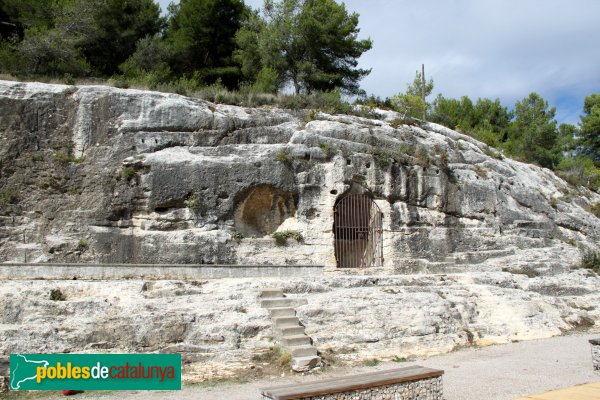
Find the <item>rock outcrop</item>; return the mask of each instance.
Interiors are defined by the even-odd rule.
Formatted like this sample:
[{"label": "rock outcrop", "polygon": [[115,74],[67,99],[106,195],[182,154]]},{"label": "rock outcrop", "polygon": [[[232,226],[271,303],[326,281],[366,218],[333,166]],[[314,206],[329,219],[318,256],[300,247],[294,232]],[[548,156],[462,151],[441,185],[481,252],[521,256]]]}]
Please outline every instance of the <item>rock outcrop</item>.
[{"label": "rock outcrop", "polygon": [[[379,120],[266,108],[252,109],[216,104],[171,94],[96,86],[70,86],[0,81],[0,262],[51,262],[324,265],[325,276],[193,281],[4,281],[0,287],[0,355],[14,352],[123,351],[184,352],[188,379],[223,377],[254,364],[253,356],[273,345],[269,314],[255,304],[257,294],[262,287],[277,287],[307,299],[308,304],[297,307],[297,316],[324,359],[402,358],[448,351],[460,346],[545,337],[599,323],[599,277],[587,270],[572,270],[585,251],[596,251],[600,233],[600,220],[587,210],[600,196],[585,189],[572,187],[548,170],[511,160],[469,137],[435,124],[405,125],[393,113],[380,111]],[[344,235],[333,209],[349,194],[362,195],[382,217],[381,240],[368,268],[345,268],[341,259],[356,257],[339,251]],[[50,301],[49,292],[58,287],[65,295],[66,301]],[[284,243],[277,246],[273,233]]]},{"label": "rock outcrop", "polygon": [[[577,261],[576,251],[562,249],[566,243],[594,249],[600,232],[600,221],[586,210],[600,198],[597,194],[568,185],[548,170],[513,161],[471,138],[434,124],[401,125],[392,113],[382,114],[382,120],[320,114],[312,121],[305,114],[275,109],[251,109],[210,103],[173,94],[95,86],[66,86],[2,81],[0,85],[1,181],[3,189],[0,260],[18,262],[67,261],[89,262],[267,264],[319,264],[334,268],[336,264],[333,227],[334,207],[348,193],[367,193],[383,213],[383,270],[395,273],[468,271],[486,259],[515,255],[530,249],[548,249],[535,255],[536,263],[518,261],[505,267],[557,272]],[[289,240],[287,249],[273,245],[272,232],[294,230],[304,237],[301,243]]]}]

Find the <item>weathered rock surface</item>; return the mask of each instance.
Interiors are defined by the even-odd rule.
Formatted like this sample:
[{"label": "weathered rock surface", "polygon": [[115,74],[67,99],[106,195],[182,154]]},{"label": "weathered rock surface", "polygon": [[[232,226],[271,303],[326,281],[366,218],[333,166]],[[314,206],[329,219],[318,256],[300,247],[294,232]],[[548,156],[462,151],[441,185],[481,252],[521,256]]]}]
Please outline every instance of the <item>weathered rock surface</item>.
[{"label": "weathered rock surface", "polygon": [[[379,120],[320,114],[308,123],[302,113],[273,109],[252,109],[221,105],[170,94],[96,86],[64,86],[0,81],[1,186],[18,194],[17,200],[1,204],[0,261],[77,261],[159,263],[319,264],[334,267],[333,205],[348,192],[369,193],[383,212],[384,270],[388,272],[441,272],[478,270],[476,263],[513,253],[518,264],[520,249],[544,248],[533,269],[555,273],[578,261],[576,257],[554,257],[566,241],[584,248],[595,248],[600,230],[600,221],[587,211],[589,205],[600,200],[597,194],[569,186],[548,170],[507,159],[473,139],[437,125],[410,126],[393,123],[394,113],[387,113]],[[290,243],[289,248],[274,246],[270,233],[288,229],[300,231],[304,238],[303,244]]]},{"label": "weathered rock surface", "polygon": [[[381,120],[320,114],[308,121],[304,113],[273,109],[251,109],[215,104],[171,94],[93,86],[81,87],[0,81],[0,262],[65,262],[239,264],[302,264],[327,266],[326,276],[192,281],[44,281],[10,280],[0,283],[0,356],[13,352],[126,351],[183,352],[188,380],[226,377],[258,363],[252,357],[274,345],[270,316],[255,300],[261,287],[279,287],[290,296],[306,297],[308,304],[296,307],[297,315],[326,361],[329,353],[348,362],[365,358],[405,358],[448,351],[460,346],[547,337],[578,328],[587,328],[600,322],[600,278],[588,271],[570,269],[581,260],[582,250],[597,250],[600,221],[587,210],[600,196],[581,188],[571,187],[548,170],[507,159],[469,137],[434,124],[398,125],[393,113],[382,113]],[[383,212],[383,266],[365,270],[336,268],[333,225],[335,203],[347,193],[368,193]],[[270,234],[287,230],[300,231],[304,240],[277,247]],[[59,288],[67,301],[49,301],[50,290]]]},{"label": "weathered rock surface", "polygon": [[[0,286],[0,356],[15,352],[175,352],[183,354],[186,380],[226,378],[263,368],[263,364],[255,355],[267,352],[276,342],[270,315],[260,304],[256,297],[262,287],[281,287],[289,299],[306,298],[307,304],[296,307],[297,315],[314,345],[326,359],[356,362],[369,358],[393,360],[446,352],[462,346],[481,345],[548,337],[579,328],[587,328],[600,319],[599,277],[583,270],[553,276],[529,278],[525,275],[502,272],[426,275],[384,276],[355,276],[279,279],[219,279],[203,281],[7,281]],[[51,289],[60,289],[65,297],[65,301],[51,301]]]}]

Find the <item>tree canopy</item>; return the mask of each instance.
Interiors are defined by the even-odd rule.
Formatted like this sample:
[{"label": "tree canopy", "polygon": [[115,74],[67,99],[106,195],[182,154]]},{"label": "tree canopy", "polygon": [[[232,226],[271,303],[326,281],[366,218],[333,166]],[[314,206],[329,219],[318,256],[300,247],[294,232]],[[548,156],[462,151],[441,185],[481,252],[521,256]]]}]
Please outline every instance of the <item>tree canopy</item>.
[{"label": "tree canopy", "polygon": [[212,83],[219,79],[229,88],[234,88],[238,85],[241,75],[239,67],[233,60],[232,56],[236,47],[235,35],[242,25],[243,21],[248,18],[249,11],[242,0],[181,0],[179,4],[172,7],[170,11],[169,25],[166,34],[167,40],[173,51],[171,67],[176,74],[189,74],[196,73],[204,83]]},{"label": "tree canopy", "polygon": [[255,79],[261,70],[268,69],[275,72],[278,86],[292,84],[296,93],[310,93],[316,91],[328,91],[339,89],[352,94],[360,93],[359,81],[371,71],[357,68],[359,57],[373,46],[370,39],[358,40],[358,14],[354,13],[348,14],[344,4],[339,4],[332,0],[265,0],[263,12],[265,16],[264,23],[256,23],[245,26],[238,34],[237,41],[240,48],[237,54],[237,59],[248,78]]},{"label": "tree canopy", "polygon": [[160,7],[151,0],[103,0],[92,11],[94,27],[94,34],[87,37],[81,45],[85,57],[89,62],[93,70],[101,75],[111,75],[118,72],[118,66],[126,60],[134,51],[139,40],[147,36],[151,36],[159,33],[164,23],[160,16]]},{"label": "tree canopy", "polygon": [[580,118],[580,129],[579,134],[581,138],[581,145],[582,153],[592,159],[597,166],[600,166],[600,94],[593,94],[585,98],[583,110],[584,114]]}]

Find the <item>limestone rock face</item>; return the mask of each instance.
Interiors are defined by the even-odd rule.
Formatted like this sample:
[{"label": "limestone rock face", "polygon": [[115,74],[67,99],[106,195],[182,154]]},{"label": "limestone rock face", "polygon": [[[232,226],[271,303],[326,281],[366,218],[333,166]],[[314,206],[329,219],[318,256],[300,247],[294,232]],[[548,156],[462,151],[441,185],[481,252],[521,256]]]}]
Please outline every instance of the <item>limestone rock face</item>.
[{"label": "limestone rock face", "polygon": [[[26,262],[250,264],[298,264],[326,266],[323,276],[255,279],[79,281],[7,280],[0,285],[0,356],[18,352],[105,352],[154,351],[183,353],[187,380],[227,378],[245,369],[262,367],[254,357],[274,345],[270,316],[257,303],[257,293],[264,287],[280,288],[290,297],[307,298],[295,311],[324,360],[401,359],[449,351],[458,347],[547,337],[578,328],[598,326],[600,277],[588,271],[570,269],[581,260],[582,250],[597,250],[600,222],[587,208],[600,200],[598,194],[568,185],[548,170],[513,161],[469,137],[434,124],[402,125],[394,113],[382,112],[378,120],[318,113],[311,121],[309,114],[268,108],[254,109],[219,105],[171,94],[96,86],[70,86],[0,81],[0,262]],[[335,250],[347,239],[334,209],[349,194],[365,195],[382,213],[381,261],[370,268],[341,268]],[[276,245],[272,233],[290,236],[284,246]],[[52,289],[62,290],[65,301],[49,300]],[[348,218],[357,233],[361,218]]]},{"label": "limestone rock face", "polygon": [[[557,275],[531,278],[525,275],[502,272],[485,272],[427,275],[330,276],[313,278],[220,279],[197,281],[146,281],[134,280],[112,281],[8,281],[0,285],[0,358],[10,353],[47,352],[150,352],[181,353],[184,361],[184,378],[189,381],[234,377],[263,368],[264,362],[258,356],[276,344],[271,318],[267,310],[261,307],[257,295],[262,287],[281,287],[289,299],[306,299],[306,304],[296,307],[297,315],[324,360],[353,363],[372,358],[383,360],[411,359],[450,351],[464,346],[483,345],[549,337],[578,328],[588,328],[600,319],[599,277],[584,270]],[[51,301],[49,292],[59,289],[65,301]]]},{"label": "limestone rock face", "polygon": [[[377,204],[383,215],[382,267],[376,273],[452,272],[497,269],[492,260],[510,256],[514,262],[499,267],[518,270],[528,268],[533,273],[559,273],[580,259],[570,244],[595,250],[600,228],[600,221],[586,210],[600,198],[597,194],[569,186],[548,170],[508,159],[471,138],[429,122],[416,126],[398,124],[393,113],[382,113],[380,120],[321,114],[311,121],[303,113],[274,109],[251,109],[210,103],[173,94],[95,86],[70,86],[0,81],[1,184],[3,189],[0,259],[5,262],[89,262],[235,264],[317,264],[336,269],[334,207],[347,193],[365,193]],[[300,232],[303,242],[288,240],[288,246],[275,246],[271,233],[288,230]]]}]

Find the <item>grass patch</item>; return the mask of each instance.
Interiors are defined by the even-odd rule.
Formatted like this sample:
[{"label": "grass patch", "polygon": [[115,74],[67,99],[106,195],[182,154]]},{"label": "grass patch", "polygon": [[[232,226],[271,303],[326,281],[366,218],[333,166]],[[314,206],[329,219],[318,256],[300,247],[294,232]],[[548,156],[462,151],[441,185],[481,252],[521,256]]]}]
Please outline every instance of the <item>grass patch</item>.
[{"label": "grass patch", "polygon": [[385,169],[390,165],[390,160],[391,156],[385,151],[381,149],[377,148],[370,152],[374,159],[380,168]]},{"label": "grass patch", "polygon": [[188,196],[184,202],[185,205],[195,214],[199,214],[201,209],[201,202],[199,194],[197,191],[192,191]]},{"label": "grass patch", "polygon": [[370,358],[372,359],[366,359],[363,361],[363,365],[365,366],[372,367],[378,365],[380,362],[381,361],[375,358]]},{"label": "grass patch", "polygon": [[120,172],[119,174],[120,178],[130,181],[136,177],[136,170],[132,167],[123,167]]},{"label": "grass patch", "polygon": [[589,207],[589,211],[595,216],[598,218],[600,218],[600,203],[595,203]]},{"label": "grass patch", "polygon": [[4,207],[9,205],[10,204],[17,204],[19,201],[19,196],[17,190],[11,187],[5,187],[1,189],[0,190],[0,207]]},{"label": "grass patch", "polygon": [[574,247],[577,247],[577,243],[575,239],[571,238],[567,239],[566,238],[565,243],[566,243]]},{"label": "grass patch", "polygon": [[483,151],[485,152],[483,153],[490,157],[501,160],[503,157],[501,153],[495,150],[491,147],[485,147]]},{"label": "grass patch", "polygon": [[333,156],[335,152],[333,148],[330,144],[326,143],[321,143],[320,142],[319,147],[325,154],[327,158],[327,159],[331,159]]},{"label": "grass patch", "polygon": [[329,351],[322,352],[318,355],[320,356],[322,361],[327,365],[335,365],[340,362],[339,361],[339,360],[331,350],[327,350]]},{"label": "grass patch", "polygon": [[487,170],[479,165],[475,165],[474,168],[475,173],[481,178],[483,179],[487,179],[488,175]]},{"label": "grass patch", "polygon": [[582,261],[577,267],[577,269],[587,269],[598,274],[600,273],[600,253],[592,252],[587,252],[583,257]]},{"label": "grass patch", "polygon": [[415,151],[414,154],[415,164],[420,166],[425,169],[429,167],[432,163],[431,157],[430,157],[428,149],[424,146],[418,146]]},{"label": "grass patch", "polygon": [[276,155],[276,161],[282,162],[287,164],[287,163],[291,162],[291,156],[290,152],[286,150],[281,150],[283,151],[279,151]]},{"label": "grass patch", "polygon": [[271,347],[267,351],[260,354],[257,354],[252,357],[252,361],[257,362],[264,363],[268,363],[288,370],[291,366],[292,355],[288,352],[282,351],[279,345],[275,345]]},{"label": "grass patch", "polygon": [[273,239],[275,239],[276,244],[281,246],[286,244],[288,239],[292,238],[298,242],[302,242],[303,238],[302,234],[298,231],[287,230],[285,231],[276,232],[271,235]]},{"label": "grass patch", "polygon": [[66,299],[65,295],[64,295],[60,289],[52,289],[49,296],[50,300],[55,301],[65,301]]},{"label": "grass patch", "polygon": [[232,239],[239,243],[244,237],[243,233],[242,233],[238,231],[234,231],[232,234]]},{"label": "grass patch", "polygon": [[86,239],[80,239],[78,242],[77,247],[77,251],[82,252],[83,252],[88,249],[89,245]]}]

